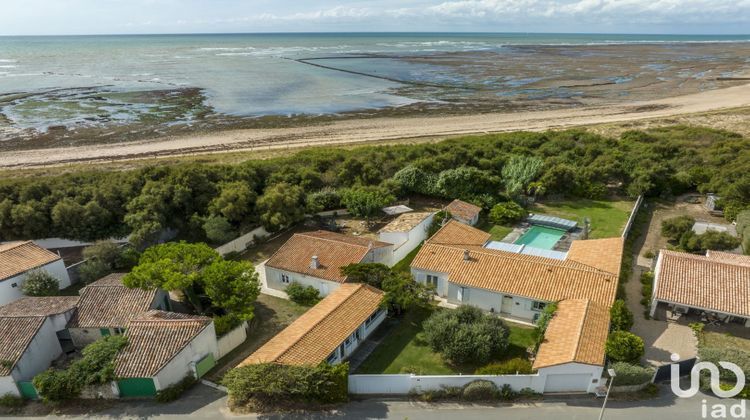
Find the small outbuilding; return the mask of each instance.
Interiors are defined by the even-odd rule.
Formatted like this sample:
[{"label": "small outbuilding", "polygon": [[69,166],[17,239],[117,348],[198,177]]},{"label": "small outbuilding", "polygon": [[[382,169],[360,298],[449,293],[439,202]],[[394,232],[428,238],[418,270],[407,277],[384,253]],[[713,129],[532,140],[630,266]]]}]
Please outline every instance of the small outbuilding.
[{"label": "small outbuilding", "polygon": [[478,223],[482,208],[470,203],[456,199],[447,206],[446,210],[451,214],[452,218],[462,223],[474,226]]},{"label": "small outbuilding", "polygon": [[430,226],[434,217],[434,213],[428,212],[412,212],[402,214],[395,218],[385,226],[379,230],[379,237],[380,241],[393,244],[393,254],[390,265],[394,265],[400,261],[421,244],[427,237]]},{"label": "small outbuilding", "polygon": [[58,280],[60,289],[70,286],[71,282],[63,261],[60,256],[41,247],[30,241],[23,242],[11,242],[0,244],[0,306],[24,297],[22,287],[28,273],[34,270],[41,270],[47,272]]}]

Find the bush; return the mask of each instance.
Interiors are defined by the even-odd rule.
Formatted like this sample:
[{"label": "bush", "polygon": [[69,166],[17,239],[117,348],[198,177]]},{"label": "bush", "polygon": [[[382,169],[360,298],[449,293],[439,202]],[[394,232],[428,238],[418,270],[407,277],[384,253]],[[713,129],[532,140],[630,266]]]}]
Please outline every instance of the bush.
[{"label": "bush", "polygon": [[247,365],[230,370],[222,380],[222,384],[227,387],[231,404],[235,406],[244,406],[250,404],[268,405],[275,406],[286,403],[319,403],[324,404],[346,402],[348,398],[348,363],[344,363],[333,366],[326,364],[315,366],[299,366],[272,364],[263,364]]},{"label": "bush", "polygon": [[545,332],[549,322],[552,318],[557,309],[557,303],[553,302],[546,305],[544,309],[539,317],[536,322],[536,325],[534,333],[535,341],[535,350],[537,350],[543,341]]},{"label": "bush", "polygon": [[663,220],[661,224],[661,232],[663,236],[673,241],[679,241],[684,234],[692,230],[695,223],[695,219],[685,215]]},{"label": "bush", "polygon": [[632,364],[621,362],[616,362],[610,367],[616,371],[615,385],[620,386],[635,385],[639,385],[649,381],[653,378],[654,373],[653,369],[647,368]]},{"label": "bush", "polygon": [[730,370],[725,369],[718,365],[718,362],[723,361],[735,363],[745,372],[750,371],[750,352],[737,348],[725,348],[707,347],[699,346],[698,354],[700,361],[715,363],[719,369],[722,380],[731,381],[733,384],[737,379],[734,373]]},{"label": "bush", "polygon": [[651,259],[655,257],[655,253],[651,250],[647,250],[643,255],[644,258]]},{"label": "bush", "polygon": [[308,194],[306,199],[307,211],[310,213],[318,213],[327,210],[333,210],[341,207],[341,198],[338,192],[332,188],[324,188],[323,190]]},{"label": "bush", "polygon": [[318,290],[312,286],[303,286],[299,283],[293,281],[285,290],[291,301],[304,306],[312,306],[320,301],[320,295]]},{"label": "bush", "polygon": [[612,329],[615,330],[629,331],[633,324],[633,314],[629,310],[625,301],[618,298],[610,309],[610,313]]},{"label": "bush", "polygon": [[55,402],[59,402],[78,397],[83,387],[82,381],[74,376],[67,370],[55,370],[50,368],[34,377],[32,381],[40,396],[44,401]]},{"label": "bush", "polygon": [[636,335],[626,331],[614,331],[609,336],[606,343],[606,354],[613,362],[621,362],[638,363],[640,359],[644,354],[644,344],[642,339]]},{"label": "bush", "polygon": [[157,402],[164,403],[170,402],[176,400],[186,391],[194,385],[197,381],[195,377],[190,372],[180,381],[172,385],[157,392],[155,399]]},{"label": "bush", "polygon": [[404,374],[424,375],[425,373],[424,369],[422,367],[414,366],[403,366],[399,371],[399,373]]},{"label": "bush", "polygon": [[231,223],[223,216],[209,216],[204,222],[202,227],[208,240],[212,243],[219,244],[223,244],[235,239],[237,235]]},{"label": "bush", "polygon": [[216,336],[220,337],[226,334],[241,324],[243,321],[237,314],[233,313],[229,313],[224,315],[218,316],[213,317]]},{"label": "bush", "polygon": [[527,214],[526,210],[518,204],[511,201],[506,202],[495,205],[490,211],[489,216],[490,221],[496,224],[507,225],[513,224],[523,219]]},{"label": "bush", "polygon": [[112,273],[112,269],[105,263],[97,259],[91,259],[81,264],[78,271],[80,280],[85,284],[88,284],[104,277]]},{"label": "bush", "polygon": [[495,375],[518,374],[529,374],[533,372],[531,361],[519,358],[514,358],[503,362],[494,363],[481,367],[475,371],[475,375]]},{"label": "bush", "polygon": [[426,340],[434,351],[439,352],[447,359],[454,363],[460,364],[469,362],[479,364],[487,363],[491,358],[503,355],[508,347],[508,330],[500,319],[491,315],[483,313],[479,308],[463,305],[454,310],[439,310],[430,316],[423,324],[424,331]]},{"label": "bush", "polygon": [[0,407],[11,408],[18,408],[24,405],[25,403],[24,399],[9,393],[6,394],[0,397]]},{"label": "bush", "polygon": [[432,222],[428,230],[427,234],[427,238],[430,238],[452,218],[452,215],[446,210],[441,210],[434,215]]},{"label": "bush", "polygon": [[22,285],[22,290],[25,295],[30,296],[53,296],[59,294],[59,281],[46,271],[36,269],[27,274]]},{"label": "bush", "polygon": [[499,391],[497,387],[493,382],[485,380],[476,380],[464,386],[462,394],[463,399],[470,401],[489,401],[495,399],[498,395]]}]

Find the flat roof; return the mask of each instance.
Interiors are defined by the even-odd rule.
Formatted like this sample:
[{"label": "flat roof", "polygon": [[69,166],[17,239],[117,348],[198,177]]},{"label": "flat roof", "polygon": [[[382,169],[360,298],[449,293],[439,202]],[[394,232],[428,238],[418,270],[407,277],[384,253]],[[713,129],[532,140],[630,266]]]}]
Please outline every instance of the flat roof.
[{"label": "flat roof", "polygon": [[408,232],[416,227],[433,214],[430,212],[412,212],[410,213],[405,213],[400,215],[389,223],[384,227],[380,229],[379,233]]}]

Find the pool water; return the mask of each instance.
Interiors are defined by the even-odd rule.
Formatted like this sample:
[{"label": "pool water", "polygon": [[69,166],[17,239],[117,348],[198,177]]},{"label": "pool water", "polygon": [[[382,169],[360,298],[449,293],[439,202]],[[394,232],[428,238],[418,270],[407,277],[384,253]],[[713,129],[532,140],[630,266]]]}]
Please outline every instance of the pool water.
[{"label": "pool water", "polygon": [[535,248],[552,250],[565,233],[565,231],[563,230],[540,226],[533,226],[521,236],[514,244],[523,245]]}]

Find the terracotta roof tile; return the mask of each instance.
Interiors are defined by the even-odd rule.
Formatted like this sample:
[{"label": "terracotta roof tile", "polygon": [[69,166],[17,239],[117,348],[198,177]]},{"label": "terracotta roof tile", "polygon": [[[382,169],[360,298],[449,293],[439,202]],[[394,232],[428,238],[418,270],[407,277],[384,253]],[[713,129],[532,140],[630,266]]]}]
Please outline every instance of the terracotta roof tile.
[{"label": "terracotta roof tile", "polygon": [[157,294],[157,290],[130,289],[122,284],[123,273],[114,273],[88,285],[81,290],[77,311],[69,323],[69,328],[101,328],[124,327],[132,319],[149,310]]},{"label": "terracotta roof tile", "polygon": [[0,317],[0,363],[0,376],[8,376],[11,372],[45,321],[47,317],[39,316],[31,317]]},{"label": "terracotta roof tile", "polygon": [[733,264],[745,266],[750,266],[750,256],[731,253],[718,251],[712,251],[708,250],[705,256],[710,259]]},{"label": "terracotta roof tile", "polygon": [[53,296],[51,297],[25,297],[0,307],[0,317],[15,317],[38,316],[47,316],[61,314],[75,309],[79,299],[79,296]]},{"label": "terracotta roof tile", "polygon": [[428,243],[448,245],[470,245],[483,246],[492,236],[488,233],[461,223],[454,220],[450,220],[430,238],[428,239]]},{"label": "terracotta roof tile", "polygon": [[464,221],[469,222],[481,213],[482,209],[481,207],[456,199],[447,206],[446,210],[451,213],[451,215],[460,219]]},{"label": "terracotta roof tile", "polygon": [[59,255],[42,248],[30,241],[24,242],[15,242],[0,244],[0,281],[11,278],[30,270],[38,268],[50,263],[62,259]]},{"label": "terracotta roof tile", "polygon": [[654,296],[658,300],[746,317],[750,317],[750,265],[746,264],[740,256],[730,257],[725,253],[710,252],[708,257],[704,256],[665,250],[661,250],[658,258]]},{"label": "terracotta roof tile", "polygon": [[621,267],[624,242],[622,238],[617,237],[615,238],[580,240],[573,241],[567,255],[567,259],[581,263],[601,270],[610,273],[619,275]]},{"label": "terracotta roof tile", "polygon": [[153,377],[212,322],[211,318],[154,310],[142,314],[128,323],[125,335],[128,337],[128,344],[117,356],[115,362],[115,375],[122,378]]},{"label": "terracotta roof tile", "polygon": [[378,231],[381,233],[404,232],[408,232],[416,227],[433,214],[429,212],[412,212],[406,213],[400,215]]},{"label": "terracotta roof tile", "polygon": [[538,369],[568,363],[578,363],[603,366],[605,357],[605,344],[609,332],[610,318],[609,311],[607,306],[584,299],[560,300],[556,313],[550,321],[546,330],[544,339],[537,353],[533,368]]},{"label": "terracotta roof tile", "polygon": [[276,363],[293,365],[316,364],[322,362],[374,312],[378,309],[384,296],[383,292],[367,285],[359,284],[344,284],[304,314],[245,360],[241,365],[261,363]]},{"label": "terracotta roof tile", "polygon": [[[327,231],[295,234],[274,253],[266,263],[265,266],[292,272],[299,273],[337,282],[343,282],[347,279],[340,273],[340,268],[350,264],[361,262],[369,252],[370,248],[379,248],[393,245],[388,243],[350,236]],[[319,268],[311,268],[312,256],[318,256]]]}]

